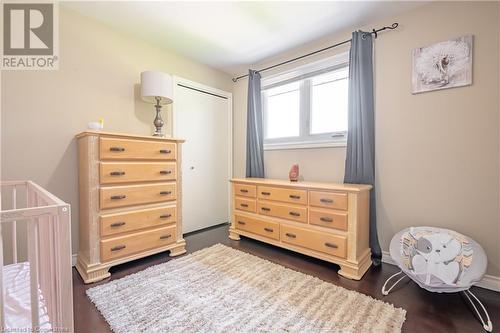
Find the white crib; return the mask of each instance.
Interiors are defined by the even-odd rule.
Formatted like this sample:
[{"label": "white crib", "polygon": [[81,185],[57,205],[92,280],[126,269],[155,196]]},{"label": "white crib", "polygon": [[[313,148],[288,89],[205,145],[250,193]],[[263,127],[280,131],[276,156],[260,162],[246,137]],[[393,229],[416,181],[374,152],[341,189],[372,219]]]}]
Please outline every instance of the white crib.
[{"label": "white crib", "polygon": [[0,183],[1,187],[0,236],[0,304],[0,331],[10,331],[73,332],[73,296],[72,291],[70,206],[38,185],[30,181],[9,181]]}]

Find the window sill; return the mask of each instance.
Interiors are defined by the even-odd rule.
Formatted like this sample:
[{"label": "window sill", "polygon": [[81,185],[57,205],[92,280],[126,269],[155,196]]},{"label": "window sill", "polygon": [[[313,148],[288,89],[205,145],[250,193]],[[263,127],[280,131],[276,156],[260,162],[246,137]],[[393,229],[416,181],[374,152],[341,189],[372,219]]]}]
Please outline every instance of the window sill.
[{"label": "window sill", "polygon": [[319,142],[307,142],[285,143],[268,143],[263,146],[264,151],[281,150],[304,149],[330,148],[345,148],[347,144],[346,139],[341,141]]}]

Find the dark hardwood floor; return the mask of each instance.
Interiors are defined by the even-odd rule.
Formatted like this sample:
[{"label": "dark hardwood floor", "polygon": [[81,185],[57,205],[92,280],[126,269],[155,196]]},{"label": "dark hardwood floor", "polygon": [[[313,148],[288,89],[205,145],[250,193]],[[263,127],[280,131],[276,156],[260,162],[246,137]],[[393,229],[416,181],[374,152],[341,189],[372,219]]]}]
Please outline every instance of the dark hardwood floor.
[{"label": "dark hardwood floor", "polygon": [[[228,239],[228,226],[224,225],[212,229],[186,236],[188,254],[217,243],[221,243],[271,261],[284,266],[319,278],[323,280],[349,289],[354,290],[403,308],[407,310],[407,317],[403,327],[403,332],[483,332],[482,326],[461,294],[438,294],[425,291],[412,282],[403,283],[394,290],[387,296],[383,297],[380,291],[385,279],[392,274],[398,271],[395,266],[384,264],[378,267],[371,267],[361,281],[354,281],[343,278],[337,275],[338,266],[333,264],[305,256],[243,237],[241,241],[233,241]],[[85,291],[89,288],[142,270],[150,266],[176,259],[168,257],[168,253],[164,253],[114,267],[110,271],[112,275],[109,279],[85,286],[77,271],[73,268],[74,310],[75,332],[110,332],[109,327],[104,319],[86,296]],[[495,331],[500,329],[500,293],[478,288],[473,288],[473,292],[479,297],[488,310],[492,320]]]}]

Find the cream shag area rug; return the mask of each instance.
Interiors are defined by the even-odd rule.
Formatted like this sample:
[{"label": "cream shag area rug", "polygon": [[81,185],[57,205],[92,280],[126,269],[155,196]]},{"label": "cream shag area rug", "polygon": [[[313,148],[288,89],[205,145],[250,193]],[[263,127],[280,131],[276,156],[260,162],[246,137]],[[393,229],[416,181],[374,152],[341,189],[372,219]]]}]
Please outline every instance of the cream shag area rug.
[{"label": "cream shag area rug", "polygon": [[294,271],[260,258],[223,245],[218,244],[191,254],[147,269],[138,273],[87,290],[87,294],[115,332],[204,332],[208,333],[223,332],[298,332],[302,333],[327,332],[400,332],[407,311],[357,292],[351,291],[302,273]]}]

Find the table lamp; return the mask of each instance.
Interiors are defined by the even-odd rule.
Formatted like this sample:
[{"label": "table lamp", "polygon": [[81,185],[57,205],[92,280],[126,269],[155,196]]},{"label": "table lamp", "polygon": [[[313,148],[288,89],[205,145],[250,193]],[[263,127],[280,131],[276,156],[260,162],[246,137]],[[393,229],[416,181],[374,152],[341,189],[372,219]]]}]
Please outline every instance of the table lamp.
[{"label": "table lamp", "polygon": [[141,96],[144,101],[150,103],[155,104],[156,112],[156,116],[153,123],[156,129],[153,136],[165,137],[162,129],[164,122],[161,116],[161,106],[172,103],[173,102],[172,97],[173,94],[172,79],[169,74],[157,71],[145,71],[141,73]]}]

